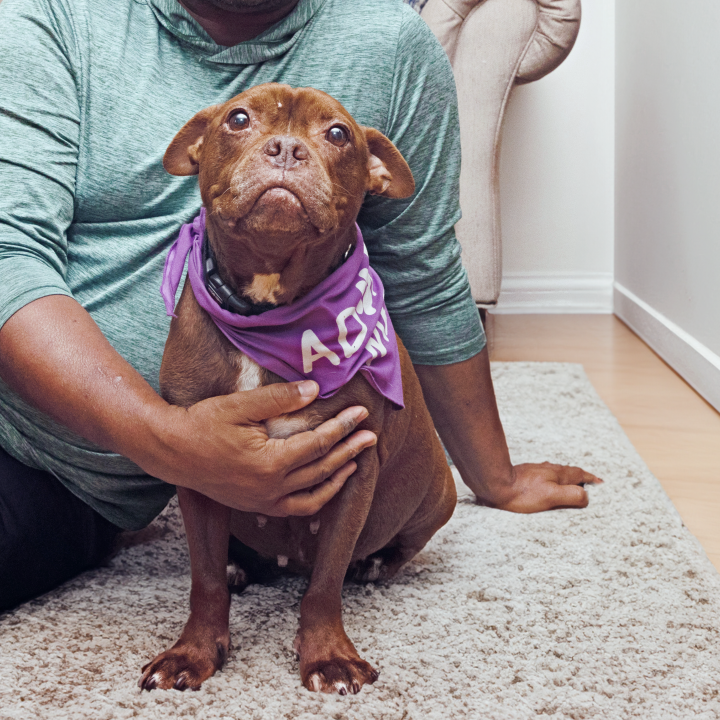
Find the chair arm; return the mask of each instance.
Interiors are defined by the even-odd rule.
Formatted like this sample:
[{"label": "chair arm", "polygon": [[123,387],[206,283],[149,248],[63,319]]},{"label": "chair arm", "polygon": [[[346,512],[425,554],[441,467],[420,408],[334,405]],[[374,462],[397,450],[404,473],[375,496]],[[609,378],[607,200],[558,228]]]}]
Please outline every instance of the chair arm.
[{"label": "chair arm", "polygon": [[571,51],[578,34],[581,17],[581,9],[580,0],[536,0],[538,5],[538,15],[536,28],[518,69],[515,81],[517,85],[537,80],[550,72],[560,65]]}]

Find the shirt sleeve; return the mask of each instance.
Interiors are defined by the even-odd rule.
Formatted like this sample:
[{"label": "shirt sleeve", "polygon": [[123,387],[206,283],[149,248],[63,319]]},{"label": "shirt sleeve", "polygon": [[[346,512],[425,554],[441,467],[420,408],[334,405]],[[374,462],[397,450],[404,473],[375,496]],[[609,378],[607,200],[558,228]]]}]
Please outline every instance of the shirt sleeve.
[{"label": "shirt sleeve", "polygon": [[460,144],[456,90],[451,66],[444,51],[427,25],[415,12],[405,7],[396,53],[393,87],[385,133],[393,142],[408,162],[415,178],[416,193],[408,200],[392,200],[376,197],[367,198],[359,219],[372,261],[385,286],[386,302],[396,330],[407,348],[414,363],[440,365],[458,362],[474,356],[485,347],[485,336],[460,257],[461,251],[453,227],[460,218],[459,196]]},{"label": "shirt sleeve", "polygon": [[3,0],[0,4],[0,276],[0,327],[21,307],[34,300],[47,295],[72,295],[65,281],[67,261],[67,231],[73,217],[75,181],[79,135],[79,101],[68,40],[71,36],[69,18],[63,15],[61,3],[48,4],[41,0]]}]

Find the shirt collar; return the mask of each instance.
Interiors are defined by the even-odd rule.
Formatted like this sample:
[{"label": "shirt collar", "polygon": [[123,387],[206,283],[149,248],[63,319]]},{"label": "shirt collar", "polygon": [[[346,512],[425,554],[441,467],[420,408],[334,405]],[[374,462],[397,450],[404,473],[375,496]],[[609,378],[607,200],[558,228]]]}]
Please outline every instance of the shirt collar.
[{"label": "shirt collar", "polygon": [[216,44],[201,26],[177,0],[146,0],[157,20],[166,30],[184,42],[193,46],[205,54],[207,62],[228,65],[251,65],[282,56],[296,43],[304,29],[327,0],[301,0],[292,12],[286,17],[255,38],[231,47],[226,47]]}]

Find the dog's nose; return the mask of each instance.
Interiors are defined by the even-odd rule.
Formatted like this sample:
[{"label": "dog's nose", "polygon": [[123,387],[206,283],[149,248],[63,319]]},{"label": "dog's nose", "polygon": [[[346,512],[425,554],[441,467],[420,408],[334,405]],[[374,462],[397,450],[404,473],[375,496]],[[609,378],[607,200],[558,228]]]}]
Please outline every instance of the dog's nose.
[{"label": "dog's nose", "polygon": [[268,141],[265,145],[263,151],[274,165],[288,169],[293,168],[308,158],[308,150],[306,145],[300,140],[291,136],[275,136]]}]

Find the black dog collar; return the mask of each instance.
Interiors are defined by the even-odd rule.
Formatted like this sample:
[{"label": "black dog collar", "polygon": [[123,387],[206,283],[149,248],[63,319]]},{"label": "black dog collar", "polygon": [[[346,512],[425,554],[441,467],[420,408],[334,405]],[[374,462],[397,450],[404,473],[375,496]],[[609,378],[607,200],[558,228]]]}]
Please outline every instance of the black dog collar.
[{"label": "black dog collar", "polygon": [[[255,303],[234,293],[232,289],[222,280],[217,270],[216,262],[206,232],[203,243],[203,265],[205,285],[209,293],[222,309],[244,316],[258,315],[277,306],[270,303]],[[344,263],[350,255],[355,245],[351,244],[346,251],[338,267]]]},{"label": "black dog collar", "polygon": [[206,233],[203,244],[203,267],[206,287],[209,293],[222,309],[244,316],[258,315],[268,310],[277,307],[270,303],[256,303],[236,295],[230,287],[223,282],[217,270],[216,262]]}]

